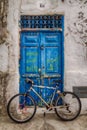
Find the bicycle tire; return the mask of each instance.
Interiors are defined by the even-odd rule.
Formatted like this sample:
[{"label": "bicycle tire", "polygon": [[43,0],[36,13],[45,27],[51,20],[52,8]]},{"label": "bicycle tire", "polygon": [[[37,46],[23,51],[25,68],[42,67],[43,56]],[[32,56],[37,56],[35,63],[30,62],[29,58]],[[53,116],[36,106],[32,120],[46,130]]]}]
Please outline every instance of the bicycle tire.
[{"label": "bicycle tire", "polygon": [[[29,95],[24,96],[26,95],[24,94],[17,94],[13,96],[9,101],[7,105],[7,111],[8,115],[11,119],[17,123],[24,123],[31,120],[35,114],[36,112],[36,104],[33,98]],[[31,105],[28,104],[31,103]],[[32,110],[32,114],[31,112]]]},{"label": "bicycle tire", "polygon": [[[57,106],[61,108],[59,109],[60,108],[55,108],[55,112],[59,118],[65,121],[71,121],[77,118],[79,115],[81,111],[81,102],[78,96],[72,92],[64,92],[63,91],[62,96],[59,96],[56,101],[55,106]],[[74,104],[73,100],[74,102],[76,99],[76,103]],[[70,100],[71,102],[73,104],[70,104]],[[74,106],[69,106],[72,105]],[[72,97],[69,97],[70,96]]]}]

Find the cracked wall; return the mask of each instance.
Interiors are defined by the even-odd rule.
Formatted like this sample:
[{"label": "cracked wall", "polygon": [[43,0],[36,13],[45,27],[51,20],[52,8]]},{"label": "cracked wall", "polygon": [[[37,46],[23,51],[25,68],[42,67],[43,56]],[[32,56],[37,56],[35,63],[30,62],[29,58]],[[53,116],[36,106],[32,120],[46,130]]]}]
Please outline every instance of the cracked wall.
[{"label": "cracked wall", "polygon": [[[6,19],[4,24],[0,22],[0,67],[1,77],[0,79],[1,81],[4,74],[4,80],[2,81],[6,83],[4,83],[0,82],[0,98],[4,97],[4,103],[8,101],[10,97],[19,92],[19,79],[20,77],[19,72],[19,68],[20,48],[20,36],[19,32],[20,30],[19,25],[20,15],[23,14],[35,15],[46,14],[63,14],[64,16],[64,57],[65,61],[64,66],[64,89],[72,91],[73,86],[87,86],[87,12],[87,0],[64,0],[64,3],[60,0],[19,0],[15,2],[15,0],[8,0],[8,2],[4,4],[7,7],[4,7],[6,11],[2,10],[6,13],[2,13],[2,11],[0,11],[0,13],[4,14],[5,19]],[[81,99],[83,107],[83,111],[87,109],[87,106],[86,99]],[[1,2],[0,3],[0,8],[4,6],[1,3],[3,1],[7,1],[5,0],[1,0]],[[42,7],[41,9],[40,4],[44,4],[44,8]],[[2,104],[1,101],[0,104]]]},{"label": "cracked wall", "polygon": [[6,25],[7,27],[7,18],[8,4],[8,0],[1,0],[0,3],[0,44],[2,44],[6,42],[7,34]]},{"label": "cracked wall", "polygon": [[8,72],[8,50],[7,43],[8,45],[7,40],[7,34],[8,36],[7,27],[7,20],[8,6],[8,0],[1,0],[0,3],[0,114],[5,112],[6,104],[6,87],[8,80],[7,82]]}]

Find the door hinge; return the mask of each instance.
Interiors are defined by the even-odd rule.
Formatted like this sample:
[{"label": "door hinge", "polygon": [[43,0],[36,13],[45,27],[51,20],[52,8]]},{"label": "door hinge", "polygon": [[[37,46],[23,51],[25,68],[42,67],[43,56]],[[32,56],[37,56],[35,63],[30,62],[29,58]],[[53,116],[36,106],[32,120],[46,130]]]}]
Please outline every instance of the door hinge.
[{"label": "door hinge", "polygon": [[21,29],[21,20],[19,20],[18,25]]}]

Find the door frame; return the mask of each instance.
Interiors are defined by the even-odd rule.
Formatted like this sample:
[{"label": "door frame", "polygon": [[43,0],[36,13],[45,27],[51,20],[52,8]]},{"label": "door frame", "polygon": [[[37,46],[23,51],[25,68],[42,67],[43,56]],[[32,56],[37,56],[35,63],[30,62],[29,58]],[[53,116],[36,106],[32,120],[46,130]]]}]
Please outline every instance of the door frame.
[{"label": "door frame", "polygon": [[[59,28],[60,29],[54,28],[50,29],[46,28],[47,29],[40,29],[42,28],[38,29],[27,29],[29,28],[24,29],[20,29],[20,35],[21,33],[21,32],[26,31],[32,31],[30,32],[35,31],[37,31],[35,32],[40,31],[59,31],[57,30],[62,31],[62,38],[61,41],[62,39],[61,52],[61,63],[62,61],[61,68],[62,68],[61,73],[61,77],[63,81],[62,84],[63,82],[62,87],[62,92],[64,89],[64,15],[62,13],[63,18],[62,19],[62,24],[63,22],[62,26],[62,30]],[[20,65],[20,58],[19,60],[19,67]],[[20,55],[21,53],[21,47],[20,49]],[[19,70],[19,75],[20,75],[20,71]],[[20,41],[21,41],[21,40],[20,39]],[[21,77],[22,76],[20,76],[20,77]],[[20,87],[20,84],[19,85]]]}]

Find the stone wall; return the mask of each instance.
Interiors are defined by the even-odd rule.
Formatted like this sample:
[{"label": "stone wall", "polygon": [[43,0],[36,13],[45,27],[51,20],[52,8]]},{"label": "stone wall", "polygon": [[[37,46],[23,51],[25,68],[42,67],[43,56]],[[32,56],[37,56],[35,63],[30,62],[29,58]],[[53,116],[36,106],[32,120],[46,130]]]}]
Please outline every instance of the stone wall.
[{"label": "stone wall", "polygon": [[[64,2],[61,1],[63,0],[17,0],[19,1],[11,0],[1,0],[0,3],[0,19],[1,17],[0,24],[0,100],[1,98],[0,103],[1,107],[0,108],[2,108],[3,104],[6,104],[10,97],[19,92],[19,68],[20,48],[20,35],[19,31],[20,31],[19,25],[20,15],[23,14],[37,15],[44,14],[63,14],[64,16],[64,89],[72,91],[73,86],[87,86],[87,0],[64,0]],[[83,111],[87,109],[87,99],[81,99],[83,107]],[[42,4],[44,7],[39,6]]]},{"label": "stone wall", "polygon": [[7,83],[8,71],[8,50],[7,35],[8,35],[7,28],[7,20],[8,6],[8,0],[0,0],[0,114],[2,113],[2,109],[4,114],[6,102],[6,87]]},{"label": "stone wall", "polygon": [[0,0],[0,44],[2,44],[6,41],[7,33],[6,27],[7,25],[7,18],[8,4],[8,0]]}]

